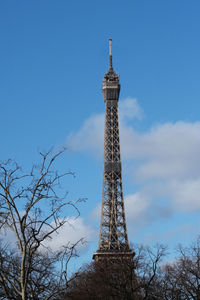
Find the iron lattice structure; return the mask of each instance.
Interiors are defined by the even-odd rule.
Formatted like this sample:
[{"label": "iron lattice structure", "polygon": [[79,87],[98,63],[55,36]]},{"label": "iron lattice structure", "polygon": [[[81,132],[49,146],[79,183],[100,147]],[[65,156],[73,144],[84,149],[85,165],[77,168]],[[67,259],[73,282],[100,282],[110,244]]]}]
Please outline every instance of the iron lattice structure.
[{"label": "iron lattice structure", "polygon": [[119,125],[118,120],[118,102],[120,90],[119,75],[114,72],[112,64],[111,39],[110,40],[110,45],[109,68],[108,72],[104,76],[102,89],[105,103],[105,121],[104,144],[104,161],[103,184],[102,206],[99,242],[99,246],[97,252],[94,253],[93,258],[96,260],[103,257],[119,257],[119,256],[132,258],[134,254],[130,249],[128,239],[126,224],[124,204],[122,182],[121,160],[120,149]]}]

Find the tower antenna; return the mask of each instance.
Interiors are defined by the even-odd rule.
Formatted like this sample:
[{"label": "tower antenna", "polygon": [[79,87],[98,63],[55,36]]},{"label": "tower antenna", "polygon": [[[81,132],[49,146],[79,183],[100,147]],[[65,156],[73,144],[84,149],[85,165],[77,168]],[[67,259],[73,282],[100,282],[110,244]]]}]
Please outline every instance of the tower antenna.
[{"label": "tower antenna", "polygon": [[109,38],[109,55],[112,56],[112,38]]},{"label": "tower antenna", "polygon": [[113,70],[112,61],[112,38],[109,38],[109,70]]}]

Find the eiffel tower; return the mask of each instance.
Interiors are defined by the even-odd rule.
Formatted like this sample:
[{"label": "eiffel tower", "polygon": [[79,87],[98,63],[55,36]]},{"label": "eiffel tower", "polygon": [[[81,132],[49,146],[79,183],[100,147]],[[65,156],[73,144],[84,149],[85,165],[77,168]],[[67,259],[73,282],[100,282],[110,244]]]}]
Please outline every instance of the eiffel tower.
[{"label": "eiffel tower", "polygon": [[118,258],[120,257],[132,260],[135,253],[130,249],[128,239],[125,215],[124,200],[123,196],[122,179],[121,157],[120,150],[119,124],[118,121],[118,102],[120,91],[119,75],[114,72],[112,61],[112,39],[109,39],[109,70],[104,76],[102,89],[105,103],[105,116],[104,149],[104,160],[103,183],[102,208],[101,213],[101,220],[98,250],[93,255],[93,259],[96,261],[103,258]]}]

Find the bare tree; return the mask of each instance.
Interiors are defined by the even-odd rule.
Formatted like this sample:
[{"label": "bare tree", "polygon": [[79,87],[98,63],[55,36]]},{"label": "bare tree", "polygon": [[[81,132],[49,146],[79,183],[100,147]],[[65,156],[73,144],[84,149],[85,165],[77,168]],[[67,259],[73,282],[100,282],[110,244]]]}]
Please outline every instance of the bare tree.
[{"label": "bare tree", "polygon": [[167,253],[167,249],[166,245],[158,244],[153,247],[145,246],[147,247],[135,245],[135,248],[136,252],[135,263],[135,267],[137,272],[138,280],[139,281],[143,296],[143,300],[163,299],[161,298],[163,297],[159,298],[160,290],[159,286],[160,282],[160,270],[162,266],[163,262],[163,258],[166,257]]},{"label": "bare tree", "polygon": [[3,231],[14,234],[15,242],[6,240],[1,240],[0,247],[0,291],[1,299],[51,299],[57,297],[62,291],[66,289],[67,281],[67,270],[63,263],[68,261],[70,257],[74,255],[75,245],[67,245],[57,251],[52,251],[46,248],[47,242],[54,234],[59,233],[59,229],[67,222],[67,207],[71,206],[76,212],[76,216],[80,216],[77,207],[77,202],[70,201],[66,201],[67,193],[62,190],[61,182],[69,172],[60,175],[54,168],[55,161],[63,151],[58,152],[54,156],[51,151],[45,154],[40,153],[41,159],[41,164],[33,166],[30,172],[24,173],[17,163],[10,160],[0,164],[0,233],[3,238]]},{"label": "bare tree", "polygon": [[197,240],[188,247],[184,247],[181,245],[179,245],[178,250],[178,257],[173,263],[165,265],[162,271],[162,281],[160,285],[163,291],[164,299],[171,300],[200,300],[200,237],[198,237]]},{"label": "bare tree", "polygon": [[[164,263],[163,260],[166,256],[167,252],[167,248],[161,244],[154,247],[135,246],[136,255],[133,262],[126,260],[117,260],[114,262],[110,260],[102,260],[97,263],[93,263],[84,267],[76,279],[69,284],[69,289],[63,299],[100,299],[104,300],[111,299],[127,299],[138,300],[142,298],[143,300],[200,300],[200,237],[188,247],[178,246],[178,257],[169,263]],[[140,292],[142,290],[142,297]]]},{"label": "bare tree", "polygon": [[105,259],[98,261],[85,266],[75,279],[69,286],[69,288],[64,298],[65,299],[81,299],[85,300],[94,299],[128,299],[137,300],[141,299],[139,295],[138,283],[136,286],[132,284],[132,280],[135,281],[135,273],[130,261],[120,260],[112,259]]},{"label": "bare tree", "polygon": [[152,300],[157,299],[161,300],[159,286],[159,268],[162,262],[163,257],[166,255],[166,247],[162,245],[158,245],[153,248],[141,246],[135,246],[136,254],[134,260],[126,259],[128,258],[103,259],[85,266],[74,281],[69,285],[69,289],[63,298],[66,299],[100,299],[104,300],[111,299],[124,299],[139,300],[143,299],[148,300]]},{"label": "bare tree", "polygon": [[[156,271],[153,280],[151,281],[150,290],[148,287],[148,295],[147,300],[150,295],[150,299],[165,300],[200,300],[200,237],[198,237],[196,241],[186,248],[179,244],[178,251],[178,257],[170,263],[158,265],[157,271],[153,268]],[[152,276],[147,276],[150,278]]]}]

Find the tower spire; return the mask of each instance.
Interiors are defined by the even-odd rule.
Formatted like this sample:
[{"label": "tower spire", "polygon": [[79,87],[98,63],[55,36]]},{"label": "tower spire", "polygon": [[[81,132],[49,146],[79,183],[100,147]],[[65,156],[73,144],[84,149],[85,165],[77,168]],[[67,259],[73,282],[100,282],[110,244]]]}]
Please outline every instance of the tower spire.
[{"label": "tower spire", "polygon": [[109,38],[109,55],[112,56],[112,38]]},{"label": "tower spire", "polygon": [[109,70],[112,71],[113,70],[112,61],[112,38],[109,38]]}]

